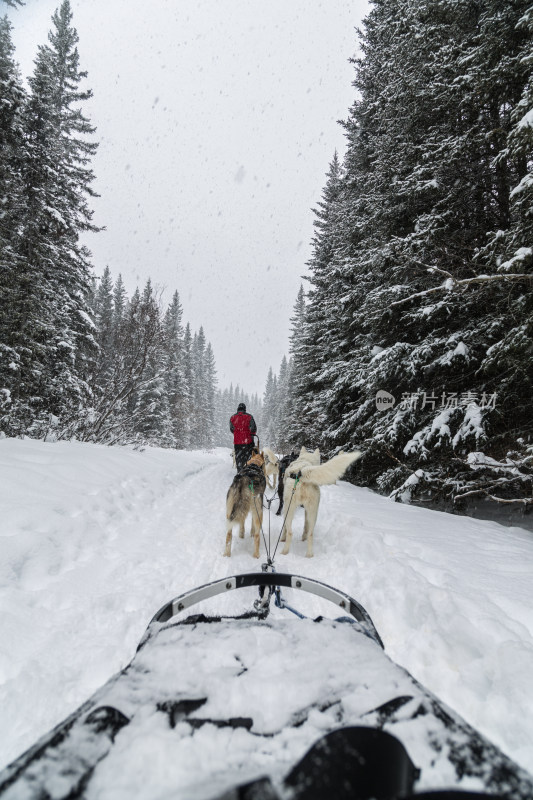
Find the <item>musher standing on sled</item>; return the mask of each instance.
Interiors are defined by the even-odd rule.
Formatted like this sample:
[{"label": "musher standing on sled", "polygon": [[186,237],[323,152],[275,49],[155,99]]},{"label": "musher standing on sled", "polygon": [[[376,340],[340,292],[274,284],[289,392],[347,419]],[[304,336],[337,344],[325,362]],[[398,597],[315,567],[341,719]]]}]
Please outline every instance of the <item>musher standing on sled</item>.
[{"label": "musher standing on sled", "polygon": [[237,471],[241,470],[252,456],[253,440],[253,435],[257,430],[255,420],[251,414],[246,413],[246,406],[243,402],[238,405],[237,413],[230,418],[230,430],[234,436],[234,448]]}]

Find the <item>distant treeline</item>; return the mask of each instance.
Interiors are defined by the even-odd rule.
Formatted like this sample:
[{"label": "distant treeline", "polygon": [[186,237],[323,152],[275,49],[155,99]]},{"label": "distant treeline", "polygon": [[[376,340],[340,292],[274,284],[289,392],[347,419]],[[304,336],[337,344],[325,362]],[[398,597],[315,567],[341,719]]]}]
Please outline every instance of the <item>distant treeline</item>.
[{"label": "distant treeline", "polygon": [[107,268],[93,295],[92,304],[97,352],[91,377],[92,402],[86,422],[75,421],[77,438],[111,444],[137,443],[180,448],[210,448],[215,442],[216,369],[211,345],[206,342],[203,328],[192,336],[189,324],[183,327],[180,297],[176,291],[165,313],[149,279],[142,293],[137,290],[128,300],[120,276],[114,284]]},{"label": "distant treeline", "polygon": [[293,444],[317,445],[326,451],[357,446],[365,450],[352,479],[403,500],[415,498],[462,507],[473,499],[487,497],[531,507],[533,466],[533,10],[528,0],[505,3],[493,0],[390,0],[373,3],[361,36],[361,57],[353,60],[355,99],[344,125],[348,147],[343,160],[334,155],[316,214],[309,290],[299,306],[293,325],[289,404],[284,408],[285,436]]}]

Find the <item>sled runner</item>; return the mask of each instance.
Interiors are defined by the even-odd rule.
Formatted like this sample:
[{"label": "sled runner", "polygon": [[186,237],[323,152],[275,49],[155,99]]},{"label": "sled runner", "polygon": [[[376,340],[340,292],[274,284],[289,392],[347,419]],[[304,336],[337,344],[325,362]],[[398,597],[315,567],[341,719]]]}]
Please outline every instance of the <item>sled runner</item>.
[{"label": "sled runner", "polygon": [[[533,799],[533,778],[387,657],[378,633],[368,613],[356,600],[329,585],[300,576],[276,573],[265,565],[264,571],[225,578],[176,597],[160,609],[150,623],[132,662],[103,686],[81,707],[0,774],[0,798],[14,798],[179,798],[185,800],[342,800],[346,798],[459,798],[461,789],[470,791],[465,796]],[[192,606],[240,588],[250,599],[248,610],[236,616],[199,614],[182,618]],[[284,600],[287,592],[298,606],[307,592],[338,606],[338,619],[304,617]]]}]

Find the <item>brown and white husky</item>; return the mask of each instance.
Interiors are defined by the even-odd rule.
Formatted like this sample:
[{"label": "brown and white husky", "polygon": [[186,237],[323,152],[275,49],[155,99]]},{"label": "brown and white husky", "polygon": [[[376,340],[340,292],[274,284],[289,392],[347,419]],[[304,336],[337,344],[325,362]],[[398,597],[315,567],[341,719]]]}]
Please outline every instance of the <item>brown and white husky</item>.
[{"label": "brown and white husky", "polygon": [[265,458],[261,452],[252,457],[241,471],[236,474],[227,493],[226,512],[226,543],[224,556],[231,557],[232,531],[234,525],[239,525],[239,537],[244,538],[245,521],[250,512],[252,517],[251,534],[254,539],[254,545],[253,558],[259,558],[260,536],[263,514],[263,497],[266,487],[266,480],[264,472]]}]

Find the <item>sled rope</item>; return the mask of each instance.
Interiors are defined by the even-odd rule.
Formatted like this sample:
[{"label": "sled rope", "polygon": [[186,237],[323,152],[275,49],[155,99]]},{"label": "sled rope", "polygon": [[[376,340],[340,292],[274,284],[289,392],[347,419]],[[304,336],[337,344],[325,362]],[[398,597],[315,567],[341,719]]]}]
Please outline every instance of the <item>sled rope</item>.
[{"label": "sled rope", "polygon": [[[268,502],[267,506],[262,505],[268,509],[268,521],[269,525],[268,536],[268,546],[267,544],[262,522],[261,521],[260,528],[265,546],[265,550],[267,558],[267,564],[273,568],[274,559],[282,536],[286,521],[297,486],[300,480],[300,474],[296,478],[287,509],[276,544],[273,555],[271,557],[271,522],[270,505],[275,496],[275,494]],[[259,518],[257,507],[256,496],[252,488],[252,495],[254,502],[256,513]]]},{"label": "sled rope", "polygon": [[[270,549],[270,513],[269,515],[269,543],[267,547],[267,545],[264,531],[262,521],[260,523],[260,529],[263,539],[265,546],[265,550],[267,554],[267,559],[270,564],[270,555],[269,557]],[[254,502],[255,509],[258,520],[259,518],[259,513],[257,507],[257,499],[255,494],[252,490],[252,495]]]},{"label": "sled rope", "polygon": [[271,547],[271,516],[270,511],[272,503],[278,494],[277,488],[271,498],[263,498],[267,503],[263,502],[263,508],[267,509],[268,513],[268,549],[265,541],[265,546],[267,557],[268,563],[271,563],[270,557]]},{"label": "sled rope", "polygon": [[[274,560],[285,526],[286,521],[293,499],[297,486],[300,480],[300,475],[297,475],[291,495],[290,499],[280,532],[278,538],[272,559],[273,564]],[[269,518],[270,520],[270,513]]]},{"label": "sled rope", "polygon": [[269,510],[270,512],[270,508],[272,503],[276,498],[277,497],[279,497],[278,490],[277,488],[276,488],[271,498],[264,497],[264,501],[263,507]]}]

